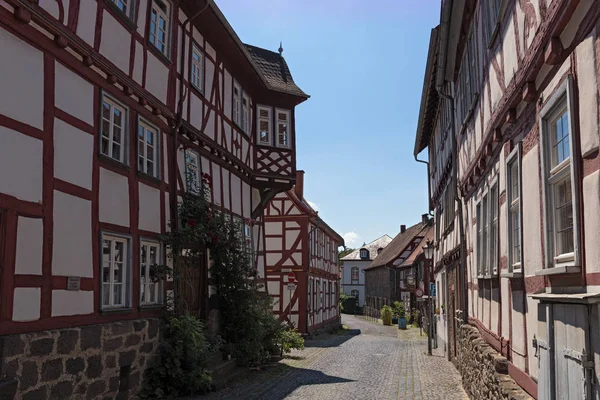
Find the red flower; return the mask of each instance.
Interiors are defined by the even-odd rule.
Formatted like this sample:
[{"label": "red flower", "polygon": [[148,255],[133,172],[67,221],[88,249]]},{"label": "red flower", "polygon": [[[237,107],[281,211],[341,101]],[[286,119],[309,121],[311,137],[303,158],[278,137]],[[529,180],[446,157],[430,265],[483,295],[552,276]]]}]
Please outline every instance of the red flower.
[{"label": "red flower", "polygon": [[197,223],[195,219],[191,219],[187,221],[187,225],[191,227],[196,227]]}]

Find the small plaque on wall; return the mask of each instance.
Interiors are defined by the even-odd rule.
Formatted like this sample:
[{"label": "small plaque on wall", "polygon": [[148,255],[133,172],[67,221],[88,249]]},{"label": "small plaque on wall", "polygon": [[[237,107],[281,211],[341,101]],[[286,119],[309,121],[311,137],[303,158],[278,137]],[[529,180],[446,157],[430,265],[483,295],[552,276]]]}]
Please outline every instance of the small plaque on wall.
[{"label": "small plaque on wall", "polygon": [[80,277],[70,276],[68,278],[67,286],[67,290],[72,291],[79,291],[80,289],[80,285],[81,279]]}]

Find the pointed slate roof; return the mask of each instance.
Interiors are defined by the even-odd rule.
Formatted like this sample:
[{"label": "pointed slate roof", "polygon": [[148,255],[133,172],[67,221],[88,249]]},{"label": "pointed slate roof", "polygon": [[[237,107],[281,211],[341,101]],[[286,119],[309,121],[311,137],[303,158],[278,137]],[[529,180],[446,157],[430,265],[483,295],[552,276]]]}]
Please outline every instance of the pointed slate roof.
[{"label": "pointed slate roof", "polygon": [[392,241],[369,265],[366,269],[369,269],[385,265],[399,257],[405,250],[409,244],[411,244],[416,237],[424,235],[424,230],[429,228],[429,225],[422,222],[420,222],[406,229],[404,233],[399,233]]},{"label": "pointed slate roof", "polygon": [[258,67],[268,84],[275,90],[288,93],[297,96],[308,98],[310,96],[305,93],[295,84],[288,66],[283,56],[278,53],[248,44],[244,44],[254,62]]},{"label": "pointed slate roof", "polygon": [[[355,250],[344,257],[340,259],[341,261],[356,260],[361,260],[360,253],[360,249],[367,249],[371,257],[377,257],[377,249],[381,248],[385,249],[393,239],[388,235],[386,234],[363,246]],[[367,260],[370,261],[374,259],[372,258]]]}]

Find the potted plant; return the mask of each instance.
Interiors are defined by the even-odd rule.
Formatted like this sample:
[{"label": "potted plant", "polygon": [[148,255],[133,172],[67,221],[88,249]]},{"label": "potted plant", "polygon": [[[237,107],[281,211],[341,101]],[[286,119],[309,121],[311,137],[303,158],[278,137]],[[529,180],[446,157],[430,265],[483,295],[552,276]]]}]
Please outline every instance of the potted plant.
[{"label": "potted plant", "polygon": [[392,308],[388,305],[384,305],[381,310],[381,317],[384,325],[388,325],[388,326],[392,324],[392,313],[393,315]]}]

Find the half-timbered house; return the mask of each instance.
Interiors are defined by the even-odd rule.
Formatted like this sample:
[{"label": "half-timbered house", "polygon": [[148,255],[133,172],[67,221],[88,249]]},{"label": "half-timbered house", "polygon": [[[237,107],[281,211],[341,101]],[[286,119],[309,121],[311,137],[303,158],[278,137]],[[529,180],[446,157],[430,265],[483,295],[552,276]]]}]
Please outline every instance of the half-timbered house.
[{"label": "half-timbered house", "polygon": [[[273,298],[273,312],[283,320],[290,322],[301,332],[309,334],[339,323],[339,283],[338,248],[344,245],[344,239],[322,220],[304,197],[304,171],[298,171],[294,188],[278,195],[269,203],[265,212],[265,255],[267,286],[268,292]],[[292,272],[293,279],[289,279]]]},{"label": "half-timbered house", "polygon": [[400,226],[400,231],[394,238],[365,269],[365,294],[366,300],[364,312],[369,316],[379,317],[381,308],[385,305],[392,305],[394,301],[402,301],[406,304],[410,304],[411,291],[401,291],[401,286],[406,278],[407,268],[398,268],[417,248],[429,230],[432,223],[427,214],[423,214],[421,222],[407,228],[405,224]]},{"label": "half-timbered house", "polygon": [[[154,282],[152,265],[166,262],[166,252],[158,238],[177,222],[177,204],[184,192],[198,193],[203,176],[212,180],[211,197],[212,204],[242,224],[245,237],[251,244],[259,280],[265,280],[263,210],[274,194],[291,188],[295,180],[295,106],[309,97],[296,86],[282,54],[243,44],[213,1],[159,0],[1,0],[0,11],[0,155],[0,377],[18,377],[17,398],[68,398],[87,391],[87,398],[116,397],[118,392],[136,393],[147,364],[158,348],[160,308],[172,287],[172,282]],[[194,297],[194,312],[201,317],[208,316],[207,260],[192,260],[196,272],[190,296]],[[251,226],[243,223],[244,219],[257,221]]]},{"label": "half-timbered house", "polygon": [[[472,361],[480,358],[474,352],[495,350],[498,360],[506,359],[504,371],[529,394],[538,399],[597,398],[600,392],[600,341],[595,333],[599,330],[600,222],[600,169],[598,115],[598,65],[600,2],[591,0],[465,1],[443,1],[440,26],[433,33],[427,65],[415,154],[428,147],[430,203],[436,214],[437,264],[450,265],[457,259],[462,273],[458,280],[442,269],[437,279],[448,292],[437,300],[451,303],[455,292],[464,293],[460,309],[465,313],[458,319],[451,313],[447,316],[450,357],[456,357],[468,392],[476,398],[495,386],[475,371],[487,368]],[[444,216],[449,203],[456,201],[456,215],[448,228]],[[458,231],[460,240],[447,245],[446,230]],[[478,336],[486,340],[488,349],[472,343]],[[447,189],[457,194],[445,200]]]}]

